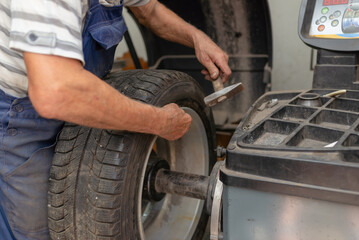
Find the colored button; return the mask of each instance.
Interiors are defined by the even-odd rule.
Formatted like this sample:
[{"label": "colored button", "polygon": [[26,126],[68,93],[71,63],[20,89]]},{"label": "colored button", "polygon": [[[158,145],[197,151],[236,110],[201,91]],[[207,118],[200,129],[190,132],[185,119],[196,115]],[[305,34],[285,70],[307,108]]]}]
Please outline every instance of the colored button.
[{"label": "colored button", "polygon": [[24,106],[19,104],[20,105],[16,105],[14,108],[14,111],[19,113],[23,111],[24,111]]},{"label": "colored button", "polygon": [[320,18],[320,22],[324,23],[327,19],[327,17],[323,16]]},{"label": "colored button", "polygon": [[325,26],[324,25],[320,25],[318,28],[318,31],[322,32],[325,28]]},{"label": "colored button", "polygon": [[15,136],[17,134],[17,130],[15,128],[11,128],[7,130],[8,135],[13,136]]},{"label": "colored button", "polygon": [[322,9],[321,12],[323,14],[327,14],[329,10],[329,9],[330,8],[326,7]]},{"label": "colored button", "polygon": [[338,20],[333,20],[331,24],[334,28],[335,27],[338,26],[339,22]]},{"label": "colored button", "polygon": [[338,10],[334,12],[334,17],[337,18],[341,16],[341,12]]}]

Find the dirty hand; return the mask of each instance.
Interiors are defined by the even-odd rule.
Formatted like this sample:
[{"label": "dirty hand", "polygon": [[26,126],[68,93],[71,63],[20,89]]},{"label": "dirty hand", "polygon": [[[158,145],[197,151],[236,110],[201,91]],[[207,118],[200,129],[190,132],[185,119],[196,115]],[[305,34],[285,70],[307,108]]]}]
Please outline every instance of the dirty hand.
[{"label": "dirty hand", "polygon": [[175,140],[183,136],[188,130],[191,124],[192,120],[192,119],[189,114],[185,113],[182,109],[178,107],[178,105],[171,103],[161,108],[162,116],[162,121],[160,121],[159,128],[160,126],[159,132],[157,135],[168,140]]},{"label": "dirty hand", "polygon": [[206,79],[211,81],[216,80],[220,75],[224,83],[231,76],[231,71],[228,65],[228,55],[221,49],[206,35],[202,32],[199,32],[194,39],[194,47],[196,54],[196,56],[199,61],[206,69],[202,70],[202,74],[204,74]]}]

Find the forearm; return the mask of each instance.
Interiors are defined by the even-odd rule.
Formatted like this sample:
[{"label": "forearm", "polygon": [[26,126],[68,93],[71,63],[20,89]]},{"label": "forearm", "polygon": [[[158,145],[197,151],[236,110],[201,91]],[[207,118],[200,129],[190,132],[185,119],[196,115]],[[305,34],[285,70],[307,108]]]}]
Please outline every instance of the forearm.
[{"label": "forearm", "polygon": [[157,35],[160,37],[170,41],[179,43],[189,47],[194,47],[194,43],[198,35],[205,35],[205,34],[190,24],[186,22],[181,18],[156,0],[151,0],[150,3],[140,8],[136,7],[131,8],[131,10],[135,15],[139,22],[144,25]]},{"label": "forearm", "polygon": [[[63,62],[55,63],[49,63],[58,65],[58,69],[67,69],[66,71],[58,72],[49,68],[39,68],[32,65],[39,65],[47,63],[41,62],[42,56],[37,56],[36,61],[26,61],[29,79],[29,96],[34,105],[35,109],[44,117],[57,119],[91,127],[109,129],[124,130],[157,134],[159,133],[155,126],[161,121],[160,109],[155,107],[132,100],[121,94],[110,86],[89,72],[83,69],[80,63],[70,59],[66,60],[65,67]],[[49,57],[45,56],[44,61],[48,61]],[[51,57],[51,59],[56,61],[56,57]],[[37,69],[35,73],[33,69]],[[51,81],[50,85],[47,81]]]},{"label": "forearm", "polygon": [[139,132],[158,134],[155,127],[159,121],[158,117],[160,114],[158,109],[154,107],[131,99],[121,94],[103,81],[98,81],[94,75],[87,71],[83,70],[81,74],[65,87],[61,98],[57,102],[57,108],[58,112],[55,112],[54,118],[75,123],[86,126],[107,129],[125,130]]},{"label": "forearm", "polygon": [[157,35],[167,40],[179,43],[195,49],[196,56],[199,61],[207,70],[203,71],[206,79],[210,80],[217,79],[220,73],[223,81],[227,80],[231,74],[231,71],[228,65],[228,55],[221,49],[204,33],[182,19],[170,10],[156,0],[150,0],[149,3],[140,7],[132,7],[131,10],[139,21],[153,31]]}]

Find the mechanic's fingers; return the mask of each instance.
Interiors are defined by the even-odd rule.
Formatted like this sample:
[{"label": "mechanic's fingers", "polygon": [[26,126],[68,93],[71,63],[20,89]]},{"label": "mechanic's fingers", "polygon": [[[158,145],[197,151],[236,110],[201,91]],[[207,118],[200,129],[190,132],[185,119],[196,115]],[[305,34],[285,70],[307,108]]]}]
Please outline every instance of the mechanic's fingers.
[{"label": "mechanic's fingers", "polygon": [[162,107],[162,108],[165,112],[165,116],[166,120],[162,126],[161,127],[160,133],[158,135],[168,140],[174,140],[178,139],[184,135],[188,130],[190,127],[192,120],[191,116],[189,114],[185,113],[185,111],[176,104],[172,103],[171,103]]},{"label": "mechanic's fingers", "polygon": [[202,69],[204,70],[201,70],[201,73],[204,75],[209,75],[209,73],[206,69]]},{"label": "mechanic's fingers", "polygon": [[186,113],[184,113],[178,121],[179,122],[174,123],[173,125],[167,134],[166,133],[163,137],[168,140],[176,140],[180,138],[186,134],[189,129],[191,125],[192,119],[190,115]]},{"label": "mechanic's fingers", "polygon": [[204,75],[204,79],[208,80],[209,81],[214,81],[210,76],[208,71],[205,69],[204,69],[200,72]]},{"label": "mechanic's fingers", "polygon": [[228,80],[232,73],[228,65],[228,54],[224,54],[216,60],[215,63],[211,61],[209,57],[204,58],[204,60],[202,64],[207,68],[201,71],[201,73],[205,75],[205,79],[208,80],[212,81],[216,80],[220,75],[221,77],[223,82],[226,82]]},{"label": "mechanic's fingers", "polygon": [[184,118],[184,119],[187,123],[187,130],[190,126],[192,121],[192,117],[187,113],[185,113]]},{"label": "mechanic's fingers", "polygon": [[173,103],[170,103],[162,107],[165,109],[173,110],[178,111],[184,112],[183,109],[180,108],[177,104]]},{"label": "mechanic's fingers", "polygon": [[210,56],[206,56],[205,58],[204,56],[202,63],[209,73],[210,77],[214,80],[218,78],[219,74],[219,69],[217,67],[212,61],[209,57]]},{"label": "mechanic's fingers", "polygon": [[221,69],[221,73],[222,81],[225,83],[229,78],[231,76],[232,72],[228,66],[229,65],[224,65]]},{"label": "mechanic's fingers", "polygon": [[221,60],[216,61],[216,64],[219,68],[221,72],[220,74],[223,82],[226,82],[229,78],[231,76],[232,72],[228,65],[228,55],[225,54],[224,56],[219,59]]},{"label": "mechanic's fingers", "polygon": [[205,78],[205,80],[211,81],[215,81],[208,75],[207,75],[203,78]]}]

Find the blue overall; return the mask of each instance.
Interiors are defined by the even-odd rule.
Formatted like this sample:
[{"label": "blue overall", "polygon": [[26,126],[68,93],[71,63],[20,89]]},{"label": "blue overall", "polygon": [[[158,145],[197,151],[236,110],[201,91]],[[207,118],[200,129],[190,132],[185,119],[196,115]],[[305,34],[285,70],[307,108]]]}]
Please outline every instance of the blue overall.
[{"label": "blue overall", "polygon": [[[0,240],[16,239],[21,240],[35,240],[49,239],[49,235],[47,223],[47,196],[49,172],[56,142],[56,138],[63,125],[61,121],[42,118],[34,109],[28,97],[22,98],[16,98],[8,95],[0,90]],[[101,78],[111,70],[116,46],[121,40],[126,29],[122,14],[123,5],[109,8],[99,4],[98,0],[90,0],[88,13],[86,18],[82,36],[83,40],[83,50],[86,63],[85,68]]]},{"label": "blue overall", "polygon": [[89,9],[82,34],[83,42],[83,49],[85,60],[85,68],[97,76],[102,78],[110,72],[113,64],[116,47],[122,39],[124,34],[127,29],[122,15],[123,5],[123,0],[122,0],[120,5],[112,7],[106,7],[98,3],[98,0],[89,0]]}]

